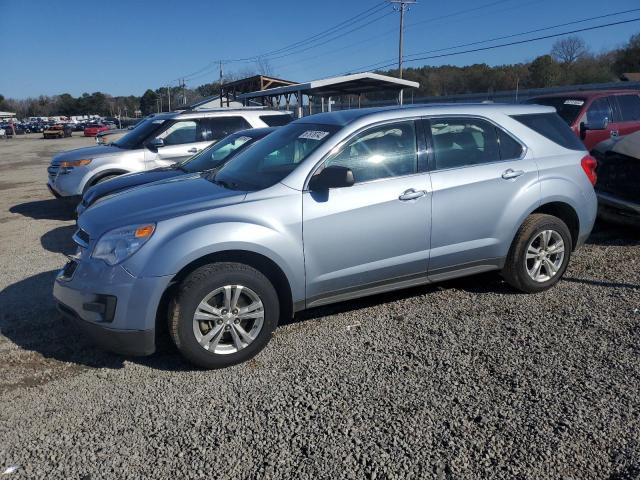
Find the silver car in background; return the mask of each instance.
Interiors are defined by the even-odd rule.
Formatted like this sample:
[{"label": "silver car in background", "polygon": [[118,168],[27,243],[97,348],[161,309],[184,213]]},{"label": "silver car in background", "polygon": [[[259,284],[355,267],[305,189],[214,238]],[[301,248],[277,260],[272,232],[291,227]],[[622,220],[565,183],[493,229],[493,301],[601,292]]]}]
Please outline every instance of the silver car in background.
[{"label": "silver car in background", "polygon": [[110,144],[72,150],[54,156],[48,169],[48,188],[55,197],[77,197],[83,194],[89,187],[123,174],[165,167],[186,159],[210,145],[232,133],[243,129],[274,126],[288,123],[292,118],[291,113],[282,111],[246,108],[247,109],[227,109],[177,112],[154,115],[146,119],[127,134]]},{"label": "silver car in background", "polygon": [[193,363],[210,369],[223,367],[250,359],[266,345],[279,321],[303,309],[363,296],[498,269],[509,284],[522,292],[540,292],[553,286],[563,276],[572,251],[586,240],[596,218],[595,161],[551,107],[528,105],[440,105],[354,110],[313,115],[285,125],[234,158],[215,174],[156,183],[118,194],[95,205],[81,216],[74,236],[79,251],[55,278],[54,292],[60,311],[76,321],[103,347],[126,354],[149,354],[154,351],[157,322],[168,322],[169,332],[178,349]]}]

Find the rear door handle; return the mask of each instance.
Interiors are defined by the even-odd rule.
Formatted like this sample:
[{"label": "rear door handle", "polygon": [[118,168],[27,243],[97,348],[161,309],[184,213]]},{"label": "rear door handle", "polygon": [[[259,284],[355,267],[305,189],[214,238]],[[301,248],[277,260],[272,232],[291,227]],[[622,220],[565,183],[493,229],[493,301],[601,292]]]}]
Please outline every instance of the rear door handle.
[{"label": "rear door handle", "polygon": [[503,179],[513,179],[518,177],[526,173],[522,170],[518,170],[508,169],[507,170],[503,172],[501,176],[502,176]]},{"label": "rear door handle", "polygon": [[198,149],[196,148],[192,148],[186,151],[189,153],[197,153],[198,151]]},{"label": "rear door handle", "polygon": [[416,190],[412,188],[410,188],[402,193],[399,197],[399,200],[403,201],[407,201],[416,199],[426,195],[427,192],[423,190]]}]

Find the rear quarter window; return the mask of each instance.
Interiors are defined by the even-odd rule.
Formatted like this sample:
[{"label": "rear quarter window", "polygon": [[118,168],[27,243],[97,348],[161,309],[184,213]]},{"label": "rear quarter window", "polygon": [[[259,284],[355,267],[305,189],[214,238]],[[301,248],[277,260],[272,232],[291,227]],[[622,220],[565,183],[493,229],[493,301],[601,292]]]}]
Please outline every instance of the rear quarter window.
[{"label": "rear quarter window", "polygon": [[273,115],[263,115],[259,117],[266,124],[270,127],[274,127],[281,126],[285,125],[291,122],[293,118],[291,114],[275,114]]},{"label": "rear quarter window", "polygon": [[543,113],[541,114],[533,114],[513,115],[512,118],[553,142],[565,148],[580,151],[585,150],[585,146],[562,119],[555,113]]}]

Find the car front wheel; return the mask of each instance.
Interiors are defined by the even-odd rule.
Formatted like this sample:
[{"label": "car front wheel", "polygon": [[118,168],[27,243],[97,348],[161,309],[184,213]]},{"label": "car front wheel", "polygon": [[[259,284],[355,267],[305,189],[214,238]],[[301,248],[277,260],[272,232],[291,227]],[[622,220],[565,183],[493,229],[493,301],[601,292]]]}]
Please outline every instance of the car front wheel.
[{"label": "car front wheel", "polygon": [[535,293],[548,289],[557,283],[565,272],[571,255],[572,245],[572,239],[568,228],[564,222],[556,217],[544,214],[532,214],[525,221],[520,228],[511,246],[502,274],[507,283],[517,289],[527,293]]},{"label": "car front wheel", "polygon": [[243,362],[255,356],[265,347],[277,325],[280,311],[277,293],[269,280],[259,271],[247,265],[228,262],[222,262],[203,266],[193,272],[182,282],[169,319],[169,332],[179,351],[192,363],[205,368],[222,368]]}]

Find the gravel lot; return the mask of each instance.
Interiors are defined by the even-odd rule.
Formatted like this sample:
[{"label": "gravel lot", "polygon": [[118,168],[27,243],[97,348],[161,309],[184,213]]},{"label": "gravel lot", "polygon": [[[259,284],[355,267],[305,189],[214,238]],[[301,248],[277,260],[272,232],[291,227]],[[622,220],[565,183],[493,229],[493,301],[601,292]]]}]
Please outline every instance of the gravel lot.
[{"label": "gravel lot", "polygon": [[552,290],[538,295],[515,294],[495,275],[486,275],[315,309],[278,328],[270,345],[253,361],[222,371],[193,370],[171,347],[149,358],[125,358],[97,351],[57,315],[50,293],[56,270],[73,249],[71,207],[52,198],[45,188],[47,163],[54,152],[92,144],[92,139],[43,140],[31,135],[0,142],[0,473],[12,465],[20,468],[6,478],[122,479],[167,478],[484,478],[640,479],[640,234],[601,224],[587,245],[575,254],[565,279]]}]

